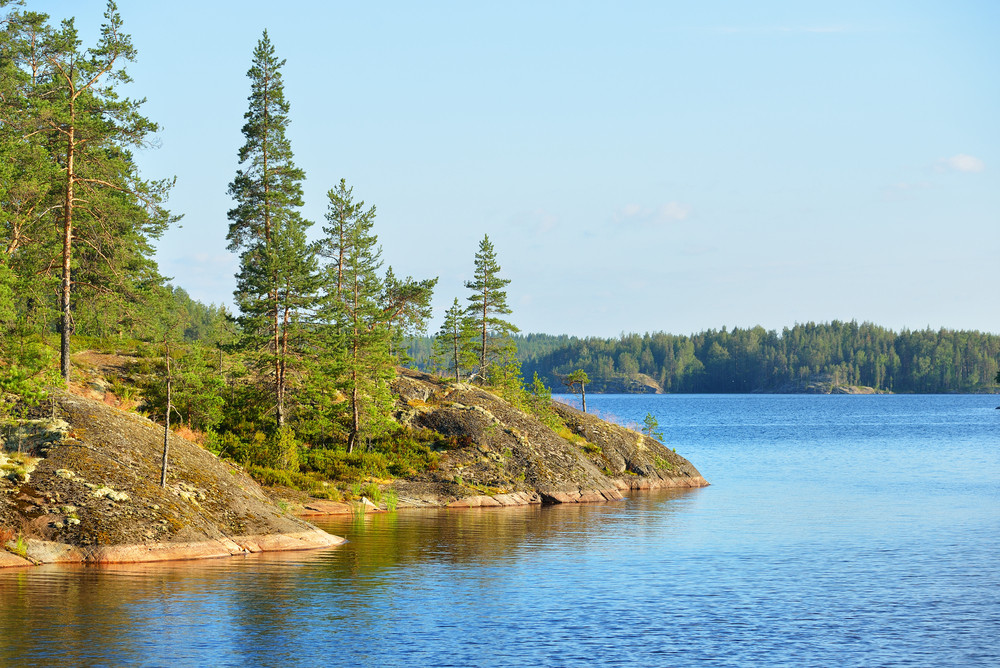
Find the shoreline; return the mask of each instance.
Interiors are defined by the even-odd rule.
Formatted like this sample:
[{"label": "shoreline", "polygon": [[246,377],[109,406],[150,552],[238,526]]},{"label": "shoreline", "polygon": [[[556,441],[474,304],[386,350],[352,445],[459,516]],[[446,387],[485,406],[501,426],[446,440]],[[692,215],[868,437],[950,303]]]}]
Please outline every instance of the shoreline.
[{"label": "shoreline", "polygon": [[[299,532],[225,537],[207,541],[123,544],[83,548],[65,543],[30,538],[26,540],[26,555],[22,557],[7,550],[0,551],[0,568],[27,568],[50,564],[73,564],[96,565],[131,564],[212,559],[266,552],[303,551],[335,547],[348,542],[345,538],[315,528]],[[402,500],[396,510],[437,509],[506,508],[534,505],[555,505],[581,503],[609,503],[625,500],[624,492],[663,489],[693,489],[708,486],[708,482],[700,476],[683,479],[644,479],[632,481],[631,486],[620,482],[620,487],[598,490],[523,492],[489,495],[484,494],[453,498],[441,495],[436,503],[414,498]],[[351,504],[320,499],[294,504],[287,512],[297,517],[318,517],[351,515],[355,509]],[[365,513],[384,513],[389,512],[372,505],[365,505]]]},{"label": "shoreline", "polygon": [[31,567],[49,564],[89,564],[98,565],[202,560],[265,552],[298,551],[328,548],[346,543],[346,539],[317,528],[293,533],[236,536],[207,541],[112,545],[83,548],[64,543],[29,538],[25,540],[26,556],[20,556],[9,551],[0,551],[0,569],[11,567]]}]

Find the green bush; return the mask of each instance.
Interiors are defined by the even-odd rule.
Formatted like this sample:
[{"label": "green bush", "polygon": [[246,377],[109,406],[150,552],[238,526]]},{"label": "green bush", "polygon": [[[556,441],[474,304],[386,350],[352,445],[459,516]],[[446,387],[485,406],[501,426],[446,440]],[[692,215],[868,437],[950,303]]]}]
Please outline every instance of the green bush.
[{"label": "green bush", "polygon": [[436,467],[439,457],[431,445],[440,445],[442,437],[435,432],[428,430],[410,430],[402,428],[387,438],[372,443],[369,450],[350,453],[337,449],[314,448],[303,452],[301,462],[303,470],[316,473],[330,480],[346,482],[358,482],[369,479],[388,479],[414,475],[422,471]]},{"label": "green bush", "polygon": [[270,486],[279,485],[290,487],[296,487],[289,472],[255,465],[248,466],[248,472],[255,480],[261,484]]},{"label": "green bush", "polygon": [[298,471],[300,466],[299,455],[299,444],[291,430],[287,427],[270,436],[260,431],[254,432],[250,438],[245,440],[228,431],[221,435],[211,431],[207,435],[207,448],[219,456],[230,459],[246,467],[254,466],[285,471]]}]

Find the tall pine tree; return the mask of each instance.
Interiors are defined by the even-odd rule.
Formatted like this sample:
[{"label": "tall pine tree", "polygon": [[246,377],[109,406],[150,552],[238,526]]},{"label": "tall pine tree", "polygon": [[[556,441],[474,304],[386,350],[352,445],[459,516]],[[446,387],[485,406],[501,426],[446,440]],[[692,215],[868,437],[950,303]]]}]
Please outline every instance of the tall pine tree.
[{"label": "tall pine tree", "polygon": [[494,248],[487,235],[480,243],[479,251],[475,254],[475,265],[474,280],[465,282],[465,287],[472,291],[466,313],[477,333],[478,343],[478,374],[485,383],[499,369],[503,369],[515,362],[516,348],[510,336],[520,331],[516,326],[500,317],[512,313],[507,304],[506,287],[511,280],[500,278],[500,269]]},{"label": "tall pine tree", "polygon": [[[24,138],[41,145],[58,167],[56,188],[61,202],[49,204],[58,215],[62,238],[60,302],[61,374],[68,382],[70,370],[69,338],[74,326],[72,311],[75,290],[81,286],[97,297],[114,293],[115,299],[141,303],[143,290],[160,281],[151,258],[150,240],[159,236],[173,219],[162,206],[172,181],[151,181],[141,178],[130,149],[147,146],[158,127],[139,112],[144,101],[120,97],[119,88],[133,81],[124,67],[137,56],[129,36],[122,31],[123,24],[114,2],[108,2],[100,38],[95,47],[83,50],[72,20],[64,21],[58,31],[42,30],[37,20],[24,21],[31,47],[22,51],[29,76],[25,90],[31,100],[21,117],[21,130],[31,128]],[[81,280],[73,278],[74,269],[81,268]],[[78,246],[87,250],[76,258]]]},{"label": "tall pine tree", "polygon": [[265,29],[253,53],[252,65],[247,74],[251,82],[249,105],[242,130],[246,142],[239,152],[239,168],[229,190],[237,205],[228,213],[230,222],[228,237],[230,250],[240,252],[240,267],[235,294],[243,337],[238,345],[262,376],[262,382],[271,392],[276,425],[279,429],[285,425],[287,417],[287,393],[294,368],[304,364],[308,349],[306,320],[315,303],[317,276],[314,252],[306,240],[306,231],[311,224],[301,216],[303,171],[295,166],[286,130],[289,124],[289,105],[285,97],[281,69],[286,61],[277,59],[274,48]]}]

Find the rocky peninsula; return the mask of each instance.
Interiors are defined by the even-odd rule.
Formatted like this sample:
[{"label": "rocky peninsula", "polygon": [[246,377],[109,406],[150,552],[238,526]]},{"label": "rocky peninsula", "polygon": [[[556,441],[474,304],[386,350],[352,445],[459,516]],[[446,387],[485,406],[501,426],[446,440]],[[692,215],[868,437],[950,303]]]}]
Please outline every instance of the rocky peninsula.
[{"label": "rocky peninsula", "polygon": [[[26,420],[8,425],[0,435],[0,546],[0,566],[23,566],[45,563],[114,563],[209,558],[263,551],[324,548],[344,542],[304,521],[300,516],[354,512],[359,506],[312,498],[287,488],[263,488],[239,468],[186,439],[171,433],[167,485],[159,484],[164,427],[136,414],[78,394],[59,392]],[[451,382],[409,369],[399,369],[393,387],[397,399],[395,417],[401,423],[439,433],[446,443],[435,468],[407,477],[378,483],[398,495],[398,507],[475,507],[617,501],[628,491],[666,487],[697,487],[709,484],[688,461],[652,438],[552,401],[550,424],[478,386]],[[380,508],[368,502],[367,511]]]}]

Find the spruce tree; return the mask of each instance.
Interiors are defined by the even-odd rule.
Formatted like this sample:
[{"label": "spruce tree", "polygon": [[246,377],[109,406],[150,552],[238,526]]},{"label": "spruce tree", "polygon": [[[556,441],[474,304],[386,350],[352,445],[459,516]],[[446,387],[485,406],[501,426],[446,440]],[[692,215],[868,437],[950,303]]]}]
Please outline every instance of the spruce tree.
[{"label": "spruce tree", "polygon": [[239,168],[228,190],[237,205],[228,213],[230,250],[240,252],[240,267],[235,294],[243,336],[238,346],[248,357],[250,364],[267,379],[264,383],[272,395],[276,424],[279,429],[287,422],[286,395],[294,368],[305,364],[308,349],[306,321],[314,305],[318,283],[314,251],[306,240],[306,232],[311,224],[301,216],[303,171],[295,166],[290,142],[286,135],[289,119],[289,104],[285,98],[281,70],[286,61],[278,60],[265,29],[253,53],[252,65],[247,75],[251,82],[251,93],[242,131],[246,141],[239,151]]},{"label": "spruce tree", "polygon": [[472,291],[466,313],[477,333],[478,343],[478,374],[485,383],[489,378],[491,367],[500,368],[509,366],[517,352],[511,336],[519,331],[516,326],[500,317],[511,313],[504,288],[510,283],[510,279],[499,278],[500,269],[492,243],[486,234],[480,244],[479,250],[475,256],[474,280],[465,282],[465,287]]}]

